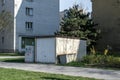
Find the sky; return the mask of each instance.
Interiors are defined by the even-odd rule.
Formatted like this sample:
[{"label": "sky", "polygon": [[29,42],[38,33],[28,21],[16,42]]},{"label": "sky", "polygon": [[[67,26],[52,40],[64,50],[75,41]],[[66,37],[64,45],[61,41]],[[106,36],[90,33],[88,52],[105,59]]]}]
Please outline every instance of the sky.
[{"label": "sky", "polygon": [[92,11],[91,2],[90,0],[60,0],[60,11],[62,11],[69,8],[70,6],[71,8],[74,4],[78,4],[82,6],[86,11],[91,12]]}]

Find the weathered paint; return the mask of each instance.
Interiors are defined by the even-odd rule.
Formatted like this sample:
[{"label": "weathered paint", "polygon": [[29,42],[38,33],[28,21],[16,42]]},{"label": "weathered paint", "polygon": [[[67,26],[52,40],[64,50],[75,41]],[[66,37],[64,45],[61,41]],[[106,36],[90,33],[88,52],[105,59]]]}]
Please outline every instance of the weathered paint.
[{"label": "weathered paint", "polygon": [[70,54],[76,54],[78,52],[79,48],[80,40],[78,39],[62,38],[57,38],[56,41],[56,51],[57,55]]}]

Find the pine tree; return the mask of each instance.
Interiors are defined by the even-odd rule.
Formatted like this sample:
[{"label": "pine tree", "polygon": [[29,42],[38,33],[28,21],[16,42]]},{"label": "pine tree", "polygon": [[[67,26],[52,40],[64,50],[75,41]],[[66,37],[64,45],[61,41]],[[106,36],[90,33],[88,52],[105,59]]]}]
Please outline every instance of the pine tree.
[{"label": "pine tree", "polygon": [[99,30],[96,28],[97,24],[96,25],[90,17],[90,14],[89,13],[85,13],[84,14],[83,9],[80,8],[79,5],[74,5],[73,7],[68,9],[64,15],[65,15],[62,20],[61,23],[61,30],[59,32],[55,33],[57,35],[66,36],[79,37],[81,39],[86,39],[87,41],[88,48],[89,48],[94,45],[96,44],[97,39],[99,39],[100,30]]}]

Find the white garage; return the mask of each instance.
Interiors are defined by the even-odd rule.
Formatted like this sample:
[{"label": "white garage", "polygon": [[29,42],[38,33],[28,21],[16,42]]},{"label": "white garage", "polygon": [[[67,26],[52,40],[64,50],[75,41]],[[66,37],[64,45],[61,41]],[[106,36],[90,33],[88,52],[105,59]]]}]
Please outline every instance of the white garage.
[{"label": "white garage", "polygon": [[38,38],[36,41],[36,62],[49,63],[55,63],[56,59],[55,46],[55,38]]},{"label": "white garage", "polygon": [[55,63],[53,64],[60,63],[67,63],[72,61],[81,60],[82,57],[86,55],[86,42],[85,40],[81,40],[76,38],[60,37],[50,36],[46,36],[42,37],[37,37],[35,40],[35,49],[33,55],[34,53],[34,59],[30,57],[29,58],[28,55],[26,55],[26,59],[28,57],[27,61],[25,62],[31,62],[29,61],[30,59],[30,58],[35,61],[32,62],[47,63]]}]

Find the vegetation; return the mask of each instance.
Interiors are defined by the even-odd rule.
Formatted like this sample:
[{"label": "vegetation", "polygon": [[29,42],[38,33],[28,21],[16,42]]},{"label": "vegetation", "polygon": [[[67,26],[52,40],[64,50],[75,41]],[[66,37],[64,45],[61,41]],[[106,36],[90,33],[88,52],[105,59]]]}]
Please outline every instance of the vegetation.
[{"label": "vegetation", "polygon": [[120,58],[118,57],[109,56],[103,55],[88,55],[84,57],[82,61],[84,63],[89,66],[93,66],[102,67],[115,68],[119,68],[120,70]]},{"label": "vegetation", "polygon": [[22,63],[26,62],[24,60],[24,58],[0,58],[0,61],[3,62],[13,62]]},{"label": "vegetation", "polygon": [[100,30],[96,29],[97,23],[96,25],[90,17],[90,14],[88,13],[86,13],[82,10],[84,9],[81,9],[79,5],[74,5],[73,7],[65,11],[65,15],[62,20],[61,25],[61,31],[55,33],[56,35],[65,36],[79,37],[81,39],[86,39],[87,41],[87,43],[89,47],[88,49],[91,49],[89,48],[93,46],[91,45],[95,45],[97,40],[99,37]]},{"label": "vegetation", "polygon": [[96,79],[89,78],[77,77],[69,76],[54,74],[43,73],[37,72],[26,71],[20,70],[10,69],[6,69],[0,68],[0,80],[98,80]]},{"label": "vegetation", "polygon": [[113,69],[120,69],[120,57],[116,57],[108,55],[101,55],[95,54],[97,55],[91,54],[86,56],[80,61],[82,62],[74,61],[67,64],[65,64],[65,66],[69,66],[82,67],[93,67],[100,68]]},{"label": "vegetation", "polygon": [[24,56],[24,54],[20,53],[0,53],[0,56]]}]

